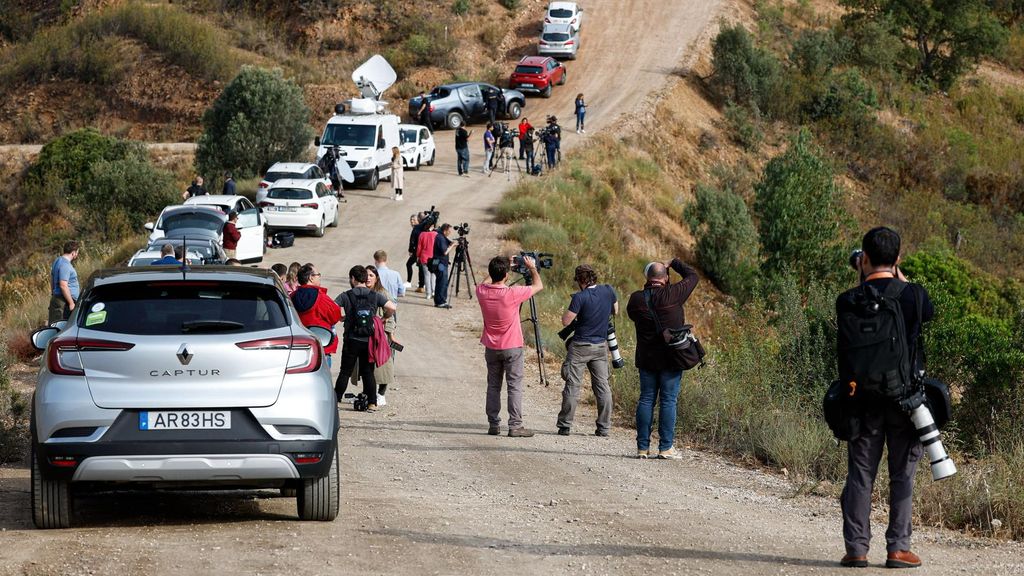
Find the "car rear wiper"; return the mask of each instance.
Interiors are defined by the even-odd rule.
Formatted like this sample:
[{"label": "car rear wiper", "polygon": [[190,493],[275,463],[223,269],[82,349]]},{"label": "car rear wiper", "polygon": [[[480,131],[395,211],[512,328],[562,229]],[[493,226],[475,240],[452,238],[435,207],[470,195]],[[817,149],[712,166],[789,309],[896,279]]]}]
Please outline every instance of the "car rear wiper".
[{"label": "car rear wiper", "polygon": [[193,320],[182,322],[181,329],[183,333],[198,331],[211,331],[209,332],[237,330],[244,328],[244,324],[239,322],[223,320]]}]

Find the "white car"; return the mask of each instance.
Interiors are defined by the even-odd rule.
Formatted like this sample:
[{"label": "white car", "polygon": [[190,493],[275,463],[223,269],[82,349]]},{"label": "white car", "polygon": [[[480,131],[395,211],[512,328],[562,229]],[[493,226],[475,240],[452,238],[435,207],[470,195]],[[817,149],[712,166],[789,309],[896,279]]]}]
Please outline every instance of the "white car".
[{"label": "white car", "polygon": [[330,188],[331,182],[328,176],[317,164],[296,162],[278,162],[270,167],[259,184],[256,194],[256,202],[258,203],[266,197],[267,189],[275,182],[280,179],[311,180],[323,182]]},{"label": "white car", "polygon": [[319,181],[282,179],[273,183],[267,190],[267,196],[258,204],[266,218],[267,225],[274,229],[293,229],[310,230],[318,237],[322,237],[326,226],[334,227],[338,225],[339,217],[338,199],[330,188]]},{"label": "white car", "polygon": [[[162,258],[162,253],[160,249],[153,250],[149,249],[139,249],[129,260],[127,266],[130,267],[147,266]],[[203,256],[198,252],[189,249],[187,257],[189,264],[194,265],[199,265],[203,263]]]},{"label": "white car", "polygon": [[[224,226],[229,216],[216,206],[191,205],[178,205],[165,207],[156,222],[147,222],[144,227],[150,231],[149,242],[165,237],[195,236],[197,238],[215,238],[222,243]],[[264,219],[258,209],[254,207],[239,213],[236,225],[241,235],[236,248],[236,258],[244,263],[262,261],[266,248]]]},{"label": "white car", "polygon": [[193,205],[212,206],[226,213],[234,211],[240,214],[255,207],[254,205],[247,197],[239,195],[202,195],[192,197],[184,201],[183,205]]},{"label": "white car", "polygon": [[569,26],[575,31],[579,30],[582,20],[582,15],[583,9],[574,2],[570,2],[556,1],[549,4],[543,21],[545,25],[554,24],[564,24]]},{"label": "white car", "polygon": [[400,151],[403,161],[403,166],[412,170],[417,170],[422,163],[433,167],[436,154],[435,143],[431,133],[424,125],[402,124],[399,126],[400,136]]}]

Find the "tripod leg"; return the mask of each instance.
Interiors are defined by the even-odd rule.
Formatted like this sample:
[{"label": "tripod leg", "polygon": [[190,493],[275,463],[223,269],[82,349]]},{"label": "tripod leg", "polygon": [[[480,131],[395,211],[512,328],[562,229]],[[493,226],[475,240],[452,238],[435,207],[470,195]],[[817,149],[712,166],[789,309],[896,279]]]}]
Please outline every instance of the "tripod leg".
[{"label": "tripod leg", "polygon": [[539,321],[537,317],[537,310],[535,298],[531,296],[530,301],[530,321],[532,322],[534,330],[535,346],[536,346],[540,380],[546,388],[549,384],[545,375],[544,354],[539,325]]}]

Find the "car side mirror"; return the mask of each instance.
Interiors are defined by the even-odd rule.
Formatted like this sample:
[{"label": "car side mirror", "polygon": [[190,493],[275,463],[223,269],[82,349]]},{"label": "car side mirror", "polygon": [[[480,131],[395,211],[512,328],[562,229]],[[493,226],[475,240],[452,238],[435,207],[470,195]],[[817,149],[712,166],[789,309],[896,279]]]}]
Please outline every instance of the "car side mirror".
[{"label": "car side mirror", "polygon": [[321,145],[321,140],[319,136],[316,136],[314,139],[314,144],[316,147],[320,147]]},{"label": "car side mirror", "polygon": [[44,351],[51,340],[60,332],[63,327],[48,326],[36,330],[31,335],[31,343],[34,348],[39,351]]},{"label": "car side mirror", "polygon": [[329,329],[319,326],[308,327],[308,329],[320,342],[325,348],[331,345],[336,338],[336,335]]},{"label": "car side mirror", "polygon": [[144,228],[148,231],[152,232],[155,228],[155,227],[154,223],[150,222],[148,222],[144,224]]}]

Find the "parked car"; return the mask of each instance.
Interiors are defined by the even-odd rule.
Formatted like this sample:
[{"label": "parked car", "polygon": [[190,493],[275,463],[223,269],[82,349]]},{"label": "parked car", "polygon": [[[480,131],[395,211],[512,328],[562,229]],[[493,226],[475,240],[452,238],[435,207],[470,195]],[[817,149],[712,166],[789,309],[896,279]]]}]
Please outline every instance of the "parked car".
[{"label": "parked car", "polygon": [[274,229],[296,229],[313,231],[315,236],[322,237],[326,226],[337,227],[339,220],[338,199],[332,191],[321,182],[308,180],[297,180],[283,179],[275,182],[267,191],[266,197],[259,204],[266,217],[267,225]]},{"label": "parked car", "polygon": [[226,213],[234,211],[240,214],[255,207],[247,197],[239,195],[202,195],[188,198],[183,204],[188,205],[212,206]]},{"label": "parked car", "polygon": [[[465,82],[442,85],[435,88],[427,95],[432,125],[455,129],[464,124],[483,121],[489,117],[485,104],[487,93],[498,93],[498,117],[506,119],[519,119],[526,104],[525,96],[521,91],[513,89],[501,89],[491,84],[479,82]],[[420,107],[421,97],[417,96],[409,100],[409,117],[416,118]]]},{"label": "parked car", "polygon": [[339,510],[338,414],[332,378],[322,349],[334,339],[329,329],[306,329],[271,270],[221,266],[194,268],[187,272],[162,267],[104,270],[91,275],[69,320],[33,332],[32,345],[45,352],[37,379],[31,414],[31,501],[34,524],[41,528],[65,528],[73,525],[73,503],[78,490],[94,486],[105,490],[176,487],[225,489],[276,488],[297,492],[297,516],[303,520],[334,520]]},{"label": "parked car", "polygon": [[[222,242],[223,227],[228,217],[219,207],[194,205],[167,206],[155,222],[147,222],[144,227],[150,231],[149,241],[153,242],[165,236],[202,235],[215,236],[218,242]],[[241,235],[236,251],[236,258],[245,263],[262,261],[265,250],[265,226],[263,217],[257,208],[253,207],[240,213],[236,225]]]},{"label": "parked car", "polygon": [[435,143],[431,132],[425,126],[410,124],[403,124],[399,125],[400,133],[400,150],[403,161],[403,166],[416,171],[422,163],[433,167],[436,155]]},{"label": "parked car", "polygon": [[202,265],[223,264],[227,259],[218,234],[211,231],[199,233],[193,230],[183,229],[176,231],[172,231],[170,236],[160,238],[149,242],[146,250],[160,250],[163,244],[169,243],[176,248],[180,246],[186,246],[189,252],[200,254]]},{"label": "parked car", "polygon": [[336,113],[327,122],[321,135],[315,138],[314,144],[317,148],[316,157],[318,161],[326,154],[329,148],[337,148],[352,171],[353,185],[360,185],[375,191],[381,179],[391,178],[392,147],[399,146],[398,126],[402,120],[396,115],[385,112],[387,107],[374,100],[364,98],[352,100],[347,108],[342,105],[336,107]]},{"label": "parked car", "polygon": [[519,63],[510,77],[509,85],[523,92],[536,93],[546,98],[551,96],[553,86],[556,84],[560,85],[565,83],[567,76],[565,66],[553,58],[545,56],[525,56]]},{"label": "parked car", "polygon": [[271,166],[259,183],[256,194],[256,203],[260,202],[266,195],[267,188],[279,179],[310,180],[322,181],[330,188],[331,182],[328,176],[317,164],[293,162],[278,162]]},{"label": "parked car", "polygon": [[554,24],[562,24],[570,26],[575,31],[579,31],[582,21],[582,16],[583,9],[574,2],[570,2],[556,1],[549,4],[545,15],[544,22],[545,25]]},{"label": "parked car", "polygon": [[564,24],[546,24],[543,29],[538,45],[538,54],[546,56],[553,56],[571,59],[575,59],[580,45],[580,31]]},{"label": "parked car", "polygon": [[[129,267],[147,266],[163,257],[161,250],[163,245],[161,244],[154,249],[150,247],[139,250],[129,258],[127,265]],[[196,265],[203,264],[203,258],[202,254],[189,248],[186,258],[189,264]]]}]

